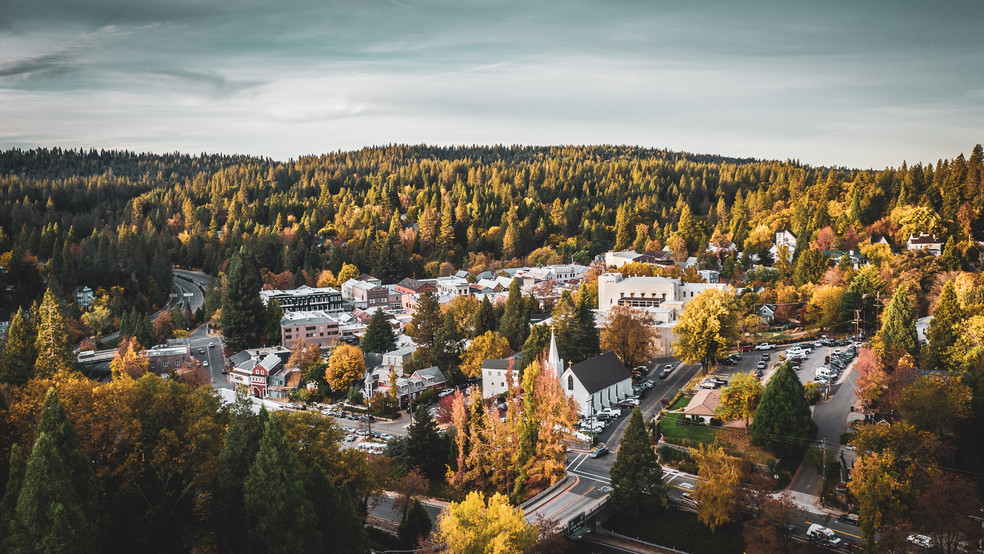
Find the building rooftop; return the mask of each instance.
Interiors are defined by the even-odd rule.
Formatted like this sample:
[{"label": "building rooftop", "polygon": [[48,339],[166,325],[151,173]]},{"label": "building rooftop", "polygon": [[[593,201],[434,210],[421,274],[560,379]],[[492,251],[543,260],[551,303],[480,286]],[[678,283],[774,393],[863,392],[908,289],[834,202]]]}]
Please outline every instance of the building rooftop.
[{"label": "building rooftop", "polygon": [[296,325],[311,325],[323,323],[338,323],[339,319],[325,311],[321,310],[315,311],[304,311],[285,313],[281,321],[281,326]]},{"label": "building rooftop", "polygon": [[607,352],[573,365],[570,369],[590,395],[627,379],[631,380],[631,375],[622,362],[613,352]]}]

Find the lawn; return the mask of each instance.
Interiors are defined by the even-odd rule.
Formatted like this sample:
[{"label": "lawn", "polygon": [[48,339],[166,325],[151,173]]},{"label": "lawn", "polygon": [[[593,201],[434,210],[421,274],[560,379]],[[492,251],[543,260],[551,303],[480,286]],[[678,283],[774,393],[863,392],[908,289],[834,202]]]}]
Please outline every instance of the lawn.
[{"label": "lawn", "polygon": [[678,423],[682,417],[684,417],[682,413],[669,413],[664,416],[660,425],[660,430],[664,437],[668,439],[689,439],[695,442],[707,443],[709,444],[713,442],[715,437],[715,431],[705,426],[693,425],[679,425]]},{"label": "lawn", "polygon": [[688,439],[692,442],[690,446],[694,446],[698,443],[711,444],[717,443],[725,448],[726,452],[731,455],[747,459],[756,463],[766,465],[773,463],[775,459],[771,453],[751,444],[750,436],[745,433],[744,429],[734,428],[714,428],[698,425],[679,425],[678,423],[684,415],[680,413],[669,413],[664,416],[660,425],[661,432],[668,442],[678,444],[681,439]]},{"label": "lawn", "polygon": [[618,517],[610,519],[606,525],[610,530],[623,535],[636,538],[654,544],[670,547],[695,554],[708,553],[744,553],[745,545],[740,524],[732,523],[719,528],[713,533],[704,525],[700,523],[695,513],[670,510],[665,510],[643,515],[637,518]]}]

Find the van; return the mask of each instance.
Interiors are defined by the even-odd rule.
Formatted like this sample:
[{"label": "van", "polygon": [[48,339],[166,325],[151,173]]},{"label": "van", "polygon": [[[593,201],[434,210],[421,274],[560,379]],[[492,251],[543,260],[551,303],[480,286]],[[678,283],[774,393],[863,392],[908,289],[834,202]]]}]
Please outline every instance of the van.
[{"label": "van", "polygon": [[842,540],[830,529],[818,524],[812,524],[807,531],[808,538],[813,542],[827,546],[838,546]]},{"label": "van", "polygon": [[815,377],[821,377],[829,379],[831,376],[831,372],[829,368],[823,367],[819,367],[815,373]]}]

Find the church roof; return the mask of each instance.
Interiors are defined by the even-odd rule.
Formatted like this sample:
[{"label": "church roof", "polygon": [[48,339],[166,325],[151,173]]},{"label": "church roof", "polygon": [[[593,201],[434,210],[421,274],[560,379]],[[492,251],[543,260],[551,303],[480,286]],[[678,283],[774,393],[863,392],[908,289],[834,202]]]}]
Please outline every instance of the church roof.
[{"label": "church roof", "polygon": [[631,375],[622,362],[613,352],[607,352],[569,367],[571,371],[585,389],[590,394],[603,390],[610,386],[626,380],[631,380]]}]

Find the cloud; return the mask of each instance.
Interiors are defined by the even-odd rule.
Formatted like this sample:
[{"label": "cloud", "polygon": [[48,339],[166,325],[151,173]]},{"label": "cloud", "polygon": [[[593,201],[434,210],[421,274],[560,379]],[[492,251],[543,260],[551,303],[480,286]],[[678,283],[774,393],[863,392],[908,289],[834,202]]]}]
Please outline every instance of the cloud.
[{"label": "cloud", "polygon": [[72,47],[44,54],[25,57],[8,62],[0,64],[0,78],[9,77],[29,77],[52,73],[60,73],[74,69],[80,65],[79,59],[82,49],[78,47]]}]

